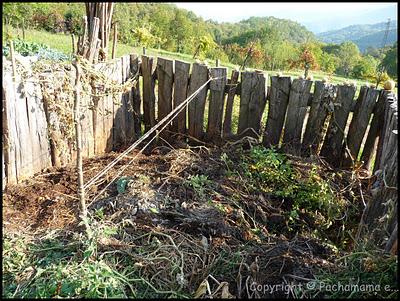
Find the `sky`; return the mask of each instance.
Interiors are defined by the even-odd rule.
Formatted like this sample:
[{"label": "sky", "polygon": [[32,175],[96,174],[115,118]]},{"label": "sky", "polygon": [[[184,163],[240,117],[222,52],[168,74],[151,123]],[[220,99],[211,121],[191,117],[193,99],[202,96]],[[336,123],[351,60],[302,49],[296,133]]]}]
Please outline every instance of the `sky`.
[{"label": "sky", "polygon": [[290,3],[264,3],[256,2],[250,3],[230,2],[215,3],[207,2],[203,3],[195,2],[174,2],[178,7],[193,11],[197,15],[203,17],[205,20],[210,19],[220,22],[236,22],[254,16],[272,16],[296,21],[304,25],[310,30],[316,33],[324,31],[337,29],[356,24],[371,24],[386,21],[388,17],[392,19],[397,19],[397,3],[391,2],[386,2],[344,3],[340,2],[336,3],[317,3],[313,2],[303,3],[296,2]]}]

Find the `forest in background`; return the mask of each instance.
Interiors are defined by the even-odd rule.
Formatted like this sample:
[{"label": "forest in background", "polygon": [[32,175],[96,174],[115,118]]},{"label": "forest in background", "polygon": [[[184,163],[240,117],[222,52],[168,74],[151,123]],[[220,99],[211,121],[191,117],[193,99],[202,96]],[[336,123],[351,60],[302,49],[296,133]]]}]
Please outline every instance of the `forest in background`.
[{"label": "forest in background", "polygon": [[[174,4],[156,3],[118,3],[115,8],[113,19],[118,25],[118,41],[133,46],[141,46],[188,54],[200,59],[208,58],[259,69],[283,71],[308,69],[375,82],[381,67],[385,68],[384,80],[389,77],[397,79],[397,42],[382,48],[369,48],[362,54],[355,43],[348,41],[339,44],[322,42],[304,26],[294,21],[269,17],[254,17],[235,23],[219,23],[196,16],[193,12],[178,8]],[[85,13],[84,3],[4,3],[3,8],[3,25],[21,28],[33,28],[50,32],[79,34],[82,30],[82,18]]]}]

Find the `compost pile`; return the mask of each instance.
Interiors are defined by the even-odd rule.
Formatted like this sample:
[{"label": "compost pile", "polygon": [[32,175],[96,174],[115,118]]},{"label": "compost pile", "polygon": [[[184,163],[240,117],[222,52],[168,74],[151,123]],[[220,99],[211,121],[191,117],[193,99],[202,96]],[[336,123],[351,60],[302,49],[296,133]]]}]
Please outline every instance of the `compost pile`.
[{"label": "compost pile", "polygon": [[[369,196],[365,192],[369,181],[356,179],[353,172],[334,172],[318,158],[306,159],[282,154],[278,151],[256,146],[250,149],[245,141],[241,143],[227,144],[221,148],[201,146],[175,149],[170,146],[156,146],[141,155],[106,192],[101,198],[91,203],[92,199],[131,158],[122,159],[107,176],[95,184],[87,195],[93,235],[91,252],[78,252],[86,242],[76,243],[74,256],[85,258],[114,258],[113,266],[121,275],[129,268],[130,284],[124,284],[127,295],[139,297],[172,297],[222,298],[240,297],[244,298],[273,297],[302,297],[299,291],[256,289],[264,285],[300,284],[313,280],[317,269],[335,270],[334,260],[353,246],[347,234],[354,235],[363,207],[362,201],[367,201]],[[79,220],[79,202],[76,196],[77,177],[73,166],[48,170],[23,184],[9,188],[3,197],[3,229],[8,233],[26,233],[34,241],[51,231],[67,245],[76,240],[77,232],[84,232]],[[109,162],[119,154],[112,153],[84,161],[85,183],[96,174]]]}]

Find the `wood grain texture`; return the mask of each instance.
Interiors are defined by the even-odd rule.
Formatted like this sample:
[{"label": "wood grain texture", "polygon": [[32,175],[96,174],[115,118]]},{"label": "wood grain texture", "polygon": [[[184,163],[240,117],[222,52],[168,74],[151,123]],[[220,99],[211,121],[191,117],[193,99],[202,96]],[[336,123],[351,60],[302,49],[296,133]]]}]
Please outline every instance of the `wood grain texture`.
[{"label": "wood grain texture", "polygon": [[[372,231],[373,235],[372,238],[376,244],[383,243],[388,237],[387,232],[390,235],[395,228],[397,223],[397,210],[391,210],[392,207],[384,204],[392,203],[393,208],[397,208],[398,200],[398,112],[397,101],[393,96],[388,98],[385,104],[384,131],[382,134],[382,148],[381,157],[378,168],[379,172],[376,177],[374,185],[374,191],[372,200],[368,202],[367,207],[364,213],[362,222],[366,227],[369,238]],[[387,216],[387,220],[383,224],[380,220],[383,216]]]},{"label": "wood grain texture", "polygon": [[[174,95],[173,108],[175,108],[185,101],[187,97],[188,88],[190,73],[190,64],[179,60],[175,60],[174,91]],[[186,123],[187,107],[185,107],[181,113],[180,112],[173,122],[173,126],[172,127],[175,132],[182,133],[186,133]]]},{"label": "wood grain texture", "polygon": [[266,103],[266,79],[263,73],[255,72],[242,72],[241,77],[241,89],[240,106],[239,117],[238,132],[239,138],[248,135],[257,138],[256,134],[260,134],[262,115],[264,111]]},{"label": "wood grain texture", "polygon": [[[135,130],[134,117],[134,110],[132,96],[132,88],[128,88],[127,90],[122,93],[122,102],[123,116],[125,124],[124,146],[130,144],[136,140]],[[122,84],[126,83],[132,75],[131,70],[130,56],[126,55],[121,57],[122,63]]]},{"label": "wood grain texture", "polygon": [[[158,90],[158,120],[160,121],[172,111],[172,98],[174,75],[173,66],[173,60],[158,57],[157,62],[157,66]],[[169,132],[171,125],[170,121],[169,124],[160,134],[161,137],[165,138],[169,137],[168,130]]]},{"label": "wood grain texture", "polygon": [[286,117],[284,129],[283,141],[285,148],[288,152],[295,152],[299,151],[301,144],[301,136],[304,122],[307,111],[307,103],[309,98],[312,81],[303,79],[296,79],[292,82],[289,94],[289,98]]},{"label": "wood grain texture", "polygon": [[[207,93],[209,88],[206,86],[200,91],[188,105],[189,127],[189,135],[194,137],[198,139],[203,139],[204,132],[203,128],[204,120],[204,113]],[[205,65],[197,63],[193,63],[192,70],[189,85],[188,97],[198,90],[203,84],[207,82],[208,78],[208,67]]]},{"label": "wood grain texture", "polygon": [[155,79],[153,75],[154,71],[153,64],[154,60],[153,57],[142,56],[142,61],[141,68],[142,72],[143,88],[143,108],[145,131],[147,131],[156,124],[155,113]]},{"label": "wood grain texture", "polygon": [[231,77],[226,86],[228,89],[227,93],[226,106],[224,118],[223,129],[223,134],[224,136],[228,136],[232,134],[232,116],[234,101],[236,93],[237,85],[239,77],[240,72],[236,70],[232,70],[232,72]]},{"label": "wood grain texture", "polygon": [[376,103],[377,99],[379,95],[379,91],[373,88],[367,88],[365,93],[362,98],[358,99],[355,107],[352,119],[350,124],[349,129],[347,136],[347,143],[349,154],[346,151],[342,156],[342,167],[351,167],[351,165],[357,161],[359,151],[367,128],[370,120],[371,115]]},{"label": "wood grain texture", "polygon": [[381,90],[379,94],[378,100],[374,108],[370,127],[366,141],[361,156],[361,160],[366,168],[370,169],[373,154],[376,153],[377,149],[376,145],[380,138],[381,131],[380,130],[381,126],[383,123],[384,104],[390,92],[389,91]]},{"label": "wood grain texture", "polygon": [[[95,154],[102,154],[112,150],[113,120],[113,106],[112,97],[108,95],[104,95],[100,96],[92,97],[93,107],[93,131],[95,142]],[[107,77],[111,76],[111,72],[110,69],[106,63],[99,63],[92,66],[97,71],[103,74]],[[103,95],[104,87],[101,83],[97,86],[93,87],[92,86],[93,94]]]},{"label": "wood grain texture", "polygon": [[336,88],[334,85],[320,81],[315,81],[314,96],[311,103],[309,116],[308,119],[303,139],[303,148],[306,155],[317,154],[319,145],[322,139],[323,127],[325,123],[327,117],[330,104],[333,104],[334,99],[334,95],[336,92]]},{"label": "wood grain texture", "polygon": [[334,105],[334,111],[332,114],[327,131],[321,150],[320,155],[324,157],[327,162],[336,167],[340,166],[344,134],[344,132],[356,90],[356,87],[350,86],[341,85],[337,87],[337,94]]},{"label": "wood grain texture", "polygon": [[43,104],[41,100],[40,86],[36,83],[30,82],[23,83],[18,80],[13,81],[11,73],[3,73],[3,102],[5,105],[3,108],[3,138],[6,138],[3,142],[4,162],[7,180],[7,184],[18,183],[30,177],[46,168],[51,167],[51,155],[49,141],[47,133],[47,122]]},{"label": "wood grain texture", "polygon": [[141,97],[139,81],[140,64],[139,58],[137,54],[131,54],[130,57],[130,65],[131,75],[136,77],[137,80],[134,82],[131,90],[131,94],[133,109],[133,115],[134,129],[136,137],[137,139],[141,134]]},{"label": "wood grain texture", "polygon": [[[112,95],[113,103],[113,150],[117,150],[121,148],[125,144],[126,138],[126,122],[124,114],[124,106],[122,97],[122,93],[115,93]],[[123,65],[122,65],[124,61],[121,59],[116,59],[112,67],[113,68],[112,72],[111,77],[117,84],[122,84],[122,73]]]},{"label": "wood grain texture", "polygon": [[210,90],[209,105],[208,116],[207,135],[207,139],[217,141],[222,138],[222,123],[224,104],[224,94],[226,82],[227,70],[226,68],[217,67],[209,69],[212,77],[213,78],[217,78],[210,82]]},{"label": "wood grain texture", "polygon": [[274,146],[278,146],[280,139],[285,118],[285,116],[289,99],[289,95],[291,83],[291,77],[285,77],[271,76],[271,84],[270,97],[266,127],[263,138],[263,145],[267,147]]}]

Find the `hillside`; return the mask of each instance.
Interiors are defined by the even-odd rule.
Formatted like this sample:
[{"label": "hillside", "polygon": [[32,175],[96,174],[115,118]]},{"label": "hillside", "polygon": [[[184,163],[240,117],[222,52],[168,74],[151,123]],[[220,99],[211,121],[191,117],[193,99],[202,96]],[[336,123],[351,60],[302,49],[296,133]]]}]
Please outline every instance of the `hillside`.
[{"label": "hillside", "polygon": [[303,43],[307,41],[315,39],[315,37],[313,33],[306,29],[306,27],[297,22],[291,20],[275,18],[276,17],[254,17],[235,23],[222,23],[218,24],[214,23],[214,34],[222,44],[238,43],[240,45],[244,46],[248,41],[250,39],[254,37],[261,36],[265,33],[275,36],[273,37],[280,40],[285,40],[296,43]]},{"label": "hillside", "polygon": [[[365,24],[353,25],[337,30],[329,31],[317,34],[317,38],[324,42],[329,43],[334,43],[338,44],[347,41],[352,41],[359,47],[360,51],[365,51],[368,47],[381,48],[384,35],[386,28],[386,22],[380,22],[382,23],[370,24]],[[397,41],[397,20],[392,20],[388,37],[386,45],[391,45]]]}]

